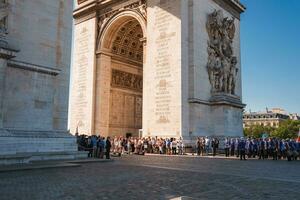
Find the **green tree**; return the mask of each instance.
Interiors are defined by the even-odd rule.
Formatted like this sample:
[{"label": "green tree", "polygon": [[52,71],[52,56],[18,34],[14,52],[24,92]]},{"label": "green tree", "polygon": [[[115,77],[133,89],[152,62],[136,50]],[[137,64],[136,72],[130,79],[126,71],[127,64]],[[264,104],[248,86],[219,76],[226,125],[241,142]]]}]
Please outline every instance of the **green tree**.
[{"label": "green tree", "polygon": [[274,130],[275,129],[269,126],[257,125],[253,125],[249,127],[244,129],[244,133],[245,137],[251,137],[258,138],[262,137],[262,134],[266,133],[270,135],[273,133]]},{"label": "green tree", "polygon": [[276,137],[284,139],[291,138],[295,138],[297,137],[300,126],[300,121],[288,120],[287,120],[280,123],[278,128],[272,132],[271,136],[274,137]]}]

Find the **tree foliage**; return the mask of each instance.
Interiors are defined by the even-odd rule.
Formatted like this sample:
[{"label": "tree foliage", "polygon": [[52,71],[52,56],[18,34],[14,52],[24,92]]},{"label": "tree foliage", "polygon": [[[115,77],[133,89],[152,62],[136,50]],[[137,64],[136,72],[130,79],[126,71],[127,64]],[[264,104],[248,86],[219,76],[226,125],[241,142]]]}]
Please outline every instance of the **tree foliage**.
[{"label": "tree foliage", "polygon": [[274,130],[275,129],[269,126],[255,125],[250,126],[249,128],[245,128],[244,131],[244,135],[247,137],[251,137],[258,138],[262,137],[262,134],[266,134],[271,135]]},{"label": "tree foliage", "polygon": [[283,139],[292,138],[296,138],[298,136],[298,132],[300,127],[300,121],[288,120],[280,123],[279,127],[273,131],[271,136],[274,137],[282,138]]},{"label": "tree foliage", "polygon": [[300,126],[300,121],[291,120],[287,120],[280,123],[278,128],[274,128],[269,126],[255,125],[253,125],[249,127],[244,129],[244,134],[246,137],[250,137],[259,138],[263,136],[261,135],[265,133],[273,137],[275,137],[283,139],[291,138],[295,138],[297,137]]}]

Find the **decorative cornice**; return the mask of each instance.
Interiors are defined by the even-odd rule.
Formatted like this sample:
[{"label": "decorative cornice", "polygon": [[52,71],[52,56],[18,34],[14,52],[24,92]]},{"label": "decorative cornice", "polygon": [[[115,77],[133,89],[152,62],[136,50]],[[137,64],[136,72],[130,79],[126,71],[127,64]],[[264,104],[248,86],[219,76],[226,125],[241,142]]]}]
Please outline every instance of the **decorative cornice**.
[{"label": "decorative cornice", "polygon": [[246,9],[246,7],[242,4],[238,1],[240,0],[212,0],[224,9],[226,10],[234,16],[235,18],[240,19],[240,14],[244,12]]},{"label": "decorative cornice", "polygon": [[10,67],[22,69],[30,71],[34,71],[35,72],[47,74],[51,75],[56,76],[60,73],[61,70],[55,68],[51,68],[43,66],[27,63],[20,61],[13,60],[9,60],[7,64],[8,67]]},{"label": "decorative cornice", "polygon": [[[123,5],[123,8],[130,8],[130,6],[136,4],[140,2],[144,2],[145,0],[100,0],[87,0],[78,5],[78,6],[73,12],[73,16],[75,20],[89,14],[93,12],[99,12],[101,9],[101,13],[98,13],[99,15],[100,16],[107,13],[107,12],[111,12],[114,11],[110,8],[109,8],[111,4],[114,8],[115,5],[121,5],[122,8]],[[116,10],[120,10],[121,8],[120,8]]]},{"label": "decorative cornice", "polygon": [[221,94],[217,95],[217,94],[213,96],[209,101],[196,98],[191,98],[187,101],[192,104],[201,104],[211,106],[217,106],[224,105],[238,108],[243,109],[246,105],[247,104],[243,104],[240,99],[236,96],[235,95]]},{"label": "decorative cornice", "polygon": [[97,8],[97,4],[98,5],[96,0],[92,0],[94,1],[87,2],[87,3],[80,6],[73,11],[73,17],[75,20],[83,16],[88,15],[93,12],[96,12]]},{"label": "decorative cornice", "polygon": [[77,3],[78,5],[87,1],[88,0],[77,0]]},{"label": "decorative cornice", "polygon": [[235,3],[235,6],[239,8],[241,12],[241,13],[245,11],[246,10],[246,6],[243,5],[240,1],[241,0],[230,0],[234,5]]},{"label": "decorative cornice", "polygon": [[16,52],[18,52],[18,51],[6,48],[0,48],[0,58],[9,59],[16,57]]}]

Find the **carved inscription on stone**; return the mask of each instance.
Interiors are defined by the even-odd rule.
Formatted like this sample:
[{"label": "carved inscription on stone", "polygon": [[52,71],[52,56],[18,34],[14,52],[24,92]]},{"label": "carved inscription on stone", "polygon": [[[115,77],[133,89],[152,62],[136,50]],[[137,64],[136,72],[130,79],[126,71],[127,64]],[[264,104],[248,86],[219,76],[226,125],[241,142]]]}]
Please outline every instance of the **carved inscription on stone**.
[{"label": "carved inscription on stone", "polygon": [[208,16],[207,27],[207,31],[209,36],[208,47],[208,59],[207,68],[212,89],[212,93],[221,93],[235,94],[236,78],[238,73],[238,69],[236,66],[237,62],[237,58],[233,54],[233,49],[232,45],[235,34],[234,18],[230,19],[224,18],[221,10],[217,11],[216,10]]},{"label": "carved inscription on stone", "polygon": [[136,128],[141,128],[142,126],[142,104],[143,106],[142,101],[143,103],[142,97],[140,97],[136,96],[135,112],[135,122]]},{"label": "carved inscription on stone", "polygon": [[78,45],[76,55],[77,61],[76,59],[77,64],[76,73],[75,73],[77,77],[73,77],[76,79],[75,95],[75,104],[77,108],[77,112],[75,117],[77,124],[78,127],[82,127],[86,126],[86,122],[85,119],[87,118],[86,111],[86,106],[88,102],[87,96],[86,95],[87,91],[88,71],[87,66],[88,68],[88,54],[90,50],[89,43],[90,34],[87,28],[83,27],[79,32],[77,39],[76,37],[76,42]]},{"label": "carved inscription on stone", "polygon": [[112,69],[112,74],[111,85],[114,87],[116,87],[128,89],[136,91],[141,92],[143,88],[143,81],[142,76],[135,74],[130,73],[114,69]]},{"label": "carved inscription on stone", "polygon": [[157,83],[156,85],[155,102],[155,114],[157,118],[157,123],[165,124],[166,123],[170,123],[171,113],[170,105],[172,98],[170,92],[172,88],[171,82],[172,82],[171,64],[172,50],[172,40],[176,33],[172,30],[171,26],[173,17],[167,10],[172,2],[173,1],[167,0],[160,2],[160,6],[155,8],[155,26],[158,33],[159,37],[157,37],[155,42],[157,47],[156,52],[157,50],[157,55],[155,58],[155,76],[154,78]]}]

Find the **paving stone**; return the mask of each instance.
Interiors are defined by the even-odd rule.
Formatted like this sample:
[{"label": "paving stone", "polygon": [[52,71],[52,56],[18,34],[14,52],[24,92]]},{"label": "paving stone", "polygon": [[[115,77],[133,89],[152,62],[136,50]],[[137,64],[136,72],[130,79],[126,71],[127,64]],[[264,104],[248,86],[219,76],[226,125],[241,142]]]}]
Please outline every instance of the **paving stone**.
[{"label": "paving stone", "polygon": [[182,197],[187,197],[197,199],[299,199],[300,193],[299,189],[300,179],[299,166],[300,168],[300,161],[290,162],[285,161],[259,160],[249,160],[245,161],[224,159],[216,159],[193,157],[129,156],[125,156],[120,158],[114,158],[114,162],[94,162],[82,164],[81,167],[72,168],[40,169],[28,171],[18,171],[14,172],[0,173],[0,186],[1,200],[12,199],[31,199],[29,200],[41,199],[45,200],[50,199],[134,199],[172,199]]}]

